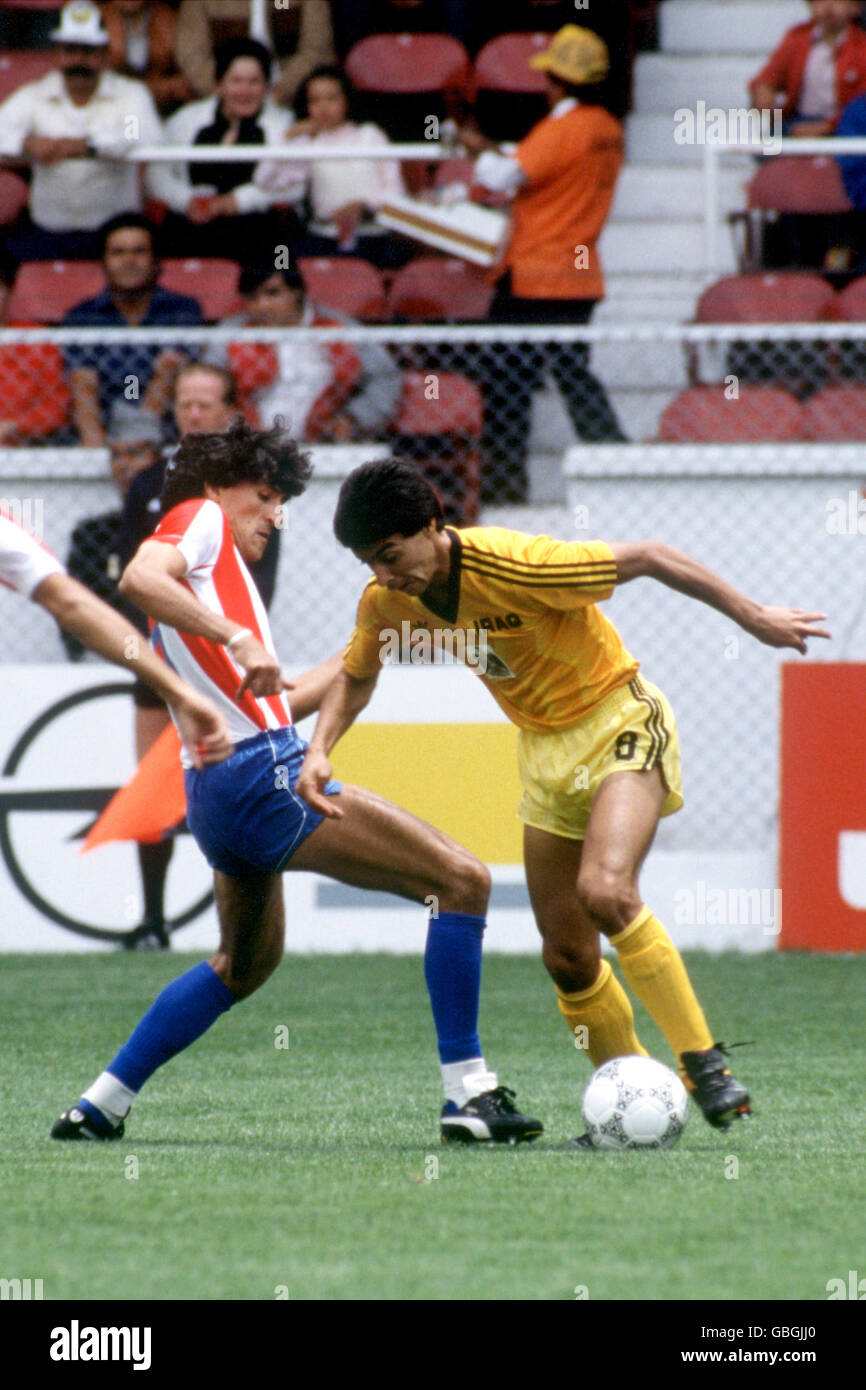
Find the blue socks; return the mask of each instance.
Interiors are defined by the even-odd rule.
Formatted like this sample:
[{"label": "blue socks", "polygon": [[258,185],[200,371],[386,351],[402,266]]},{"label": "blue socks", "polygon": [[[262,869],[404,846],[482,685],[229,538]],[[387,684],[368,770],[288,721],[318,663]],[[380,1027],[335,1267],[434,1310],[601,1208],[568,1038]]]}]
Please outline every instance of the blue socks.
[{"label": "blue socks", "polygon": [[440,1060],[444,1064],[482,1057],[478,1031],[478,1013],[481,981],[482,939],[485,923],[484,917],[452,912],[443,912],[430,920],[425,953],[425,975],[436,1029]]},{"label": "blue socks", "polygon": [[202,962],[168,985],[159,995],[149,1010],[142,1018],[128,1040],[108,1066],[107,1071],[131,1091],[137,1092],[157,1068],[199,1038],[234,1001],[233,995],[208,962]]}]

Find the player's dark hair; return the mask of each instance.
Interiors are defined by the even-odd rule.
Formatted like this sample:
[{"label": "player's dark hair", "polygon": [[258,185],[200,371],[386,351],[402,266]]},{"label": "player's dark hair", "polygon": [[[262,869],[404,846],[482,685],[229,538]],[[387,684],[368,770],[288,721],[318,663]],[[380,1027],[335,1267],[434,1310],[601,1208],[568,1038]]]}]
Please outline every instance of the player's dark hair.
[{"label": "player's dark hair", "polygon": [[352,471],[344,481],[340,490],[334,521],[335,536],[343,546],[355,550],[369,547],[392,535],[412,536],[426,527],[430,520],[436,520],[436,530],[441,530],[444,524],[443,508],[438,493],[423,475],[410,464],[392,459],[366,463]]},{"label": "player's dark hair", "polygon": [[163,512],[184,501],[205,496],[206,485],[223,488],[250,481],[264,483],[286,498],[298,496],[303,492],[312,473],[308,455],[301,452],[296,442],[283,428],[283,421],[278,418],[268,430],[255,429],[242,419],[235,420],[224,433],[186,435],[166,470],[161,499]]}]

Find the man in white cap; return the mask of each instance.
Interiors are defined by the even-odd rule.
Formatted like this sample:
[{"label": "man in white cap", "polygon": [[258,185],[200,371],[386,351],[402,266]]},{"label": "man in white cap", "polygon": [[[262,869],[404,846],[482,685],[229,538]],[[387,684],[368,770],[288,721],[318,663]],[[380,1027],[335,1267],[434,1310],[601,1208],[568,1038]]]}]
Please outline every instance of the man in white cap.
[{"label": "man in white cap", "polygon": [[[498,267],[497,291],[489,313],[492,322],[585,325],[605,290],[596,245],[609,211],[623,157],[621,124],[594,98],[610,67],[607,46],[594,32],[576,25],[566,25],[555,34],[548,49],[532,58],[529,65],[545,72],[549,112],[508,156],[476,129],[464,128],[459,137],[468,152],[479,155],[474,171],[476,182],[513,198],[511,237]],[[624,439],[602,385],[590,372],[588,346],[576,342],[551,344],[540,351],[524,343],[497,344],[490,350],[485,370],[485,420],[483,446],[486,469],[482,492],[486,501],[527,501],[526,458],[531,392],[547,359],[581,439],[596,441]]]},{"label": "man in white cap", "polygon": [[146,84],[107,70],[108,38],[97,7],[88,0],[70,0],[61,11],[60,25],[51,33],[55,71],[15,90],[0,107],[0,159],[28,163],[33,167],[29,205],[10,232],[7,245],[16,259],[99,258],[98,227],[118,213],[142,210],[138,166],[123,159],[136,143],[153,144],[161,139],[161,124]]}]

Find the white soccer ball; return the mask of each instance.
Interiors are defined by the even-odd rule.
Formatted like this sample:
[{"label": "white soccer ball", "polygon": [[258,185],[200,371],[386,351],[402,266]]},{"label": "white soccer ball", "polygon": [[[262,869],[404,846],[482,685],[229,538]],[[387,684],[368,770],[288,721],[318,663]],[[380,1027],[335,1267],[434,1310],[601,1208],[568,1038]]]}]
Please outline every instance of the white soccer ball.
[{"label": "white soccer ball", "polygon": [[587,1132],[594,1146],[602,1149],[671,1148],[678,1140],[687,1121],[688,1094],[678,1075],[653,1058],[635,1055],[612,1059],[597,1069],[588,1083],[582,1102],[582,1113]]}]

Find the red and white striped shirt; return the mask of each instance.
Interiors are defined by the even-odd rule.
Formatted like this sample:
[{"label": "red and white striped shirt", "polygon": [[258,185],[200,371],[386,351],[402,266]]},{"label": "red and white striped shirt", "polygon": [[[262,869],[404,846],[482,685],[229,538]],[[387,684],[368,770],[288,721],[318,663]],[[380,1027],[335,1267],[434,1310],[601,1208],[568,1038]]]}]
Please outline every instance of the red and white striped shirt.
[{"label": "red and white striped shirt", "polygon": [[53,574],[64,573],[63,567],[52,553],[22,526],[5,513],[0,512],[0,583],[30,598],[41,581]]},{"label": "red and white striped shirt", "polygon": [[[192,499],[172,508],[158,526],[152,538],[175,545],[187,565],[181,582],[206,608],[246,627],[270,653],[276,657],[267,614],[255,584],[234,542],[228,519],[217,503],[208,499]],[[160,621],[154,628],[154,644],[178,674],[200,693],[207,696],[224,715],[235,744],[267,729],[289,726],[293,722],[286,694],[257,698],[247,689],[239,702],[234,698],[245,673],[227,648],[206,638],[179,631]],[[184,748],[181,757],[185,767],[193,766]]]}]

